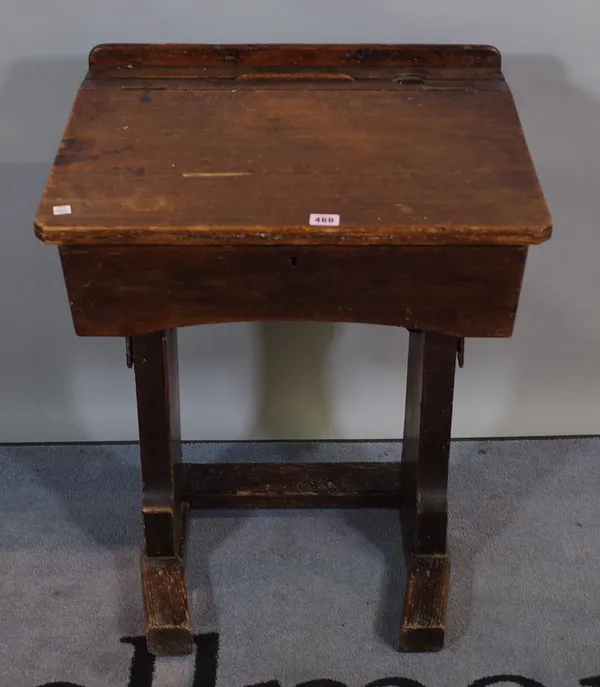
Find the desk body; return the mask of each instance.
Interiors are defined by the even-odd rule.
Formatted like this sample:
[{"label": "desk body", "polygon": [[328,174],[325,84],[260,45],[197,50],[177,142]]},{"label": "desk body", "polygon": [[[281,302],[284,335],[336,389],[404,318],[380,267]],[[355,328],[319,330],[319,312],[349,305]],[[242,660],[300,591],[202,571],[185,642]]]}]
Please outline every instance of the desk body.
[{"label": "desk body", "polygon": [[[106,45],[92,50],[88,74],[79,91],[35,221],[38,238],[58,245],[76,332],[83,336],[124,336],[128,341],[129,361],[135,368],[143,484],[144,542],[142,572],[149,649],[157,654],[191,652],[191,632],[184,576],[185,520],[189,507],[390,507],[400,510],[409,572],[399,646],[405,650],[436,650],[443,645],[450,566],[447,542],[447,481],[455,366],[465,337],[507,337],[513,330],[528,246],[548,239],[552,226],[496,50],[483,46],[205,46]],[[180,462],[176,328],[207,323],[266,320],[338,321],[404,326],[410,333],[403,454],[400,464],[185,465]]]}]

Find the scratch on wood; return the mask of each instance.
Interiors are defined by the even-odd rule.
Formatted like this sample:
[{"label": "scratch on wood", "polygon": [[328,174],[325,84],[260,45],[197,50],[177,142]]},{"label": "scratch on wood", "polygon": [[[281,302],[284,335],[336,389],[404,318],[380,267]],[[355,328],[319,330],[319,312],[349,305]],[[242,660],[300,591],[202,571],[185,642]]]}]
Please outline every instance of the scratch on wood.
[{"label": "scratch on wood", "polygon": [[89,280],[81,286],[83,287],[81,288],[89,288],[91,285],[94,278],[97,273],[103,266],[103,262],[99,262],[99,263],[91,274]]},{"label": "scratch on wood", "polygon": [[253,172],[186,172],[181,175],[185,178],[208,178],[229,177],[233,177],[250,176]]}]

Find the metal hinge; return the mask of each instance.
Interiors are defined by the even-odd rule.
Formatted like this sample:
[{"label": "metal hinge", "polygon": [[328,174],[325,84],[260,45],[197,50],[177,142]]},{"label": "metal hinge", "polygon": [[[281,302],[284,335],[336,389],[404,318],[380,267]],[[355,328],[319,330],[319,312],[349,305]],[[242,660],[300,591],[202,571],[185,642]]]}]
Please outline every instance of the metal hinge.
[{"label": "metal hinge", "polygon": [[461,337],[457,339],[457,359],[459,368],[464,368],[465,344],[465,338]]},{"label": "metal hinge", "polygon": [[126,347],[126,363],[128,368],[131,369],[133,366],[134,361],[133,356],[133,352],[132,337],[125,337]]}]

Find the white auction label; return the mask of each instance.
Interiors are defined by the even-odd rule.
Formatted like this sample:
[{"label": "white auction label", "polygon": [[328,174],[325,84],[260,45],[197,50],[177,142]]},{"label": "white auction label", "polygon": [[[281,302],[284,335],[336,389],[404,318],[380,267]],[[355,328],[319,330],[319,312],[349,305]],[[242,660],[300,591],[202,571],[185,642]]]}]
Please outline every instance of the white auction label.
[{"label": "white auction label", "polygon": [[68,215],[72,213],[72,209],[70,205],[61,205],[59,206],[53,206],[53,213],[55,216],[62,215]]},{"label": "white auction label", "polygon": [[340,225],[340,214],[327,214],[311,213],[309,217],[309,224],[312,226],[329,226],[336,227]]}]

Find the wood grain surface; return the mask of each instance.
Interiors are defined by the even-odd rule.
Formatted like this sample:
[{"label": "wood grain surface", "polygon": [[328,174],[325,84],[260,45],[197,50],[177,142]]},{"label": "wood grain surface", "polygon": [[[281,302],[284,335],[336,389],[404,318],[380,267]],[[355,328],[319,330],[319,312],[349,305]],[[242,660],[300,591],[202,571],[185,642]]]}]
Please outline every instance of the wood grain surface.
[{"label": "wood grain surface", "polygon": [[417,555],[411,560],[408,575],[408,580],[405,593],[404,612],[400,640],[400,650],[408,652],[425,652],[438,651],[443,648],[445,636],[445,621],[450,580],[450,555]]},{"label": "wood grain surface", "polygon": [[177,555],[180,541],[179,527],[181,507],[176,489],[174,467],[181,459],[177,340],[176,331],[156,331],[149,335],[133,337],[132,346],[138,415],[142,480],[142,512],[144,525],[146,554],[150,557],[165,557]]},{"label": "wood grain surface", "polygon": [[457,342],[455,338],[429,332],[411,331],[409,341],[404,432],[402,458],[402,504],[404,531],[403,542],[408,560],[414,554],[443,554],[447,552],[448,503],[447,496],[455,371],[457,355]]},{"label": "wood grain surface", "polygon": [[141,577],[147,628],[147,642],[149,652],[156,655],[190,654],[192,650],[192,634],[185,579],[185,572],[182,560],[178,557],[166,558],[152,558],[142,555],[141,566]]},{"label": "wood grain surface", "polygon": [[[149,650],[156,654],[191,652],[192,639],[184,576],[185,513],[189,507],[391,507],[401,509],[409,569],[400,641],[403,651],[431,651],[443,647],[450,565],[447,548],[447,481],[454,375],[459,339],[469,336],[510,336],[513,328],[528,246],[548,239],[552,224],[497,51],[489,46],[261,45],[122,45],[100,45],[91,52],[87,77],[80,87],[35,220],[37,236],[58,245],[77,334],[127,336],[136,376],[142,466],[145,537],[142,573]],[[180,462],[175,328],[203,323],[272,320],[316,320],[401,325],[411,330],[403,463],[253,464],[191,465]],[[337,215],[337,222],[310,224],[312,214]]]},{"label": "wood grain surface", "polygon": [[460,336],[509,336],[513,329],[527,249],[522,247],[446,246],[293,246],[244,247],[182,246],[62,246],[60,251],[75,328],[79,335],[111,335],[128,336],[179,327],[218,322],[288,320],[356,322],[402,326]]},{"label": "wood grain surface", "polygon": [[185,463],[180,466],[183,499],[193,508],[330,508],[370,507],[375,508],[398,507],[400,490],[400,463],[377,462],[373,463],[356,462],[352,463],[252,463],[196,464]]},{"label": "wood grain surface", "polygon": [[186,44],[101,44],[91,50],[89,58],[90,68],[115,67],[129,68],[137,66],[150,67],[184,67],[232,65],[304,67],[325,66],[369,65],[384,66],[482,67],[497,68],[501,67],[501,55],[495,47],[484,45],[443,45],[409,44],[402,45],[374,44],[347,45],[341,44],[224,44],[220,45]]},{"label": "wood grain surface", "polygon": [[[328,49],[295,48],[299,63],[290,65],[290,49],[245,48],[229,54],[209,46],[165,48],[114,46],[93,52],[91,76],[80,89],[35,221],[38,237],[47,242],[63,244],[355,244],[537,244],[550,236],[551,222],[509,89],[500,74],[498,53],[486,49],[429,48],[391,47],[379,52],[348,46]],[[339,226],[309,226],[311,213],[339,214]],[[70,204],[72,214],[55,216],[53,207]],[[196,65],[188,75],[168,73],[188,64]],[[452,72],[435,76],[429,69]],[[405,66],[396,75],[388,68]],[[97,70],[113,68],[113,76]]]}]

